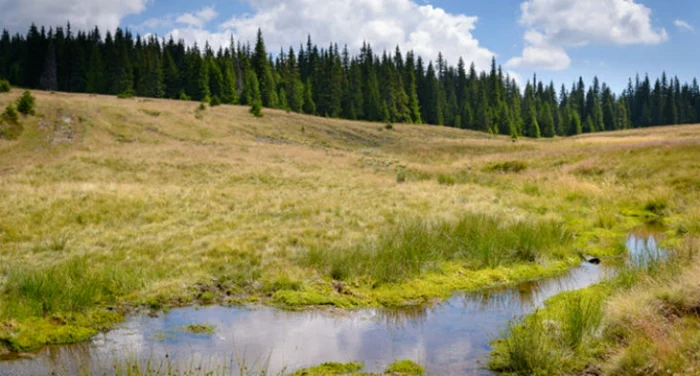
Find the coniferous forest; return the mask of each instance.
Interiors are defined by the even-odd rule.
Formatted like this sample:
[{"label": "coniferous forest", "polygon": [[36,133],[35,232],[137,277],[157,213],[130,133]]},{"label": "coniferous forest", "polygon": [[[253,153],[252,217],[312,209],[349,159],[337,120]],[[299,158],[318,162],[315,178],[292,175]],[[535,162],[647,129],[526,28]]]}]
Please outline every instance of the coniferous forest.
[{"label": "coniferous forest", "polygon": [[69,92],[92,93],[208,101],[275,108],[321,116],[370,121],[435,124],[515,136],[546,137],[642,127],[700,122],[700,88],[696,80],[681,84],[677,78],[664,75],[653,82],[647,77],[631,79],[623,93],[616,93],[596,78],[588,85],[581,79],[569,86],[542,82],[533,77],[522,90],[493,60],[489,72],[478,72],[473,65],[460,60],[455,67],[439,56],[435,62],[425,60],[411,52],[396,51],[376,53],[367,42],[357,56],[335,44],[320,48],[309,40],[298,48],[279,51],[275,58],[266,50],[261,31],[254,47],[231,40],[230,46],[215,51],[209,46],[187,46],[183,41],[163,40],[153,36],[143,38],[122,29],[102,35],[99,30],[73,32],[69,26],[46,30],[32,25],[25,36],[4,30],[0,39],[0,76],[17,86]]}]

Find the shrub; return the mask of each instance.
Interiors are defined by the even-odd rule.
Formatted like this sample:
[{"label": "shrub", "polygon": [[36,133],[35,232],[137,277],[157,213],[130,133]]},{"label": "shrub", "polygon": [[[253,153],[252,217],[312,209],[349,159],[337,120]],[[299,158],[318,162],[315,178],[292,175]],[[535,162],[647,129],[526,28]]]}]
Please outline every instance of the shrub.
[{"label": "shrub", "polygon": [[12,140],[18,138],[24,130],[23,126],[19,122],[19,118],[17,112],[12,104],[8,104],[6,108],[4,113],[0,117],[0,139],[5,139]]},{"label": "shrub", "polygon": [[17,110],[21,113],[25,115],[33,115],[35,112],[35,99],[28,90],[24,92],[17,102]]},{"label": "shrub", "polygon": [[262,105],[260,101],[261,100],[254,100],[249,111],[252,114],[256,117],[262,117],[264,116],[262,112]]},{"label": "shrub", "polygon": [[388,123],[385,125],[385,129],[388,130],[393,130],[394,128],[393,124],[392,123]]},{"label": "shrub", "polygon": [[179,95],[179,99],[185,101],[189,101],[190,99],[190,97],[186,94],[184,90],[181,90],[180,94]]},{"label": "shrub", "polygon": [[206,110],[206,104],[205,102],[201,102],[198,108],[199,111],[203,111]]},{"label": "shrub", "polygon": [[218,96],[214,95],[211,99],[210,104],[211,107],[213,107],[221,105],[222,103]]},{"label": "shrub", "polygon": [[117,95],[118,98],[121,99],[125,99],[132,98],[136,95],[135,94],[133,90],[127,90]]},{"label": "shrub", "polygon": [[11,88],[9,81],[2,79],[0,79],[0,93],[5,92],[9,92]]},{"label": "shrub", "polygon": [[5,109],[4,113],[2,114],[3,120],[4,120],[9,123],[14,124],[18,123],[19,121],[19,117],[17,111],[13,105],[12,104],[8,104]]}]

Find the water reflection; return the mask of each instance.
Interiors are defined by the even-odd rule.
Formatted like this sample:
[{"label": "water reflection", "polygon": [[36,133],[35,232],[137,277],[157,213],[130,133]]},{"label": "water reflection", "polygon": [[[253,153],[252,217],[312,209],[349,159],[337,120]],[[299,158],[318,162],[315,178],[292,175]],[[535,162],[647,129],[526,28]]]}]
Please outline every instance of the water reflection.
[{"label": "water reflection", "polygon": [[[0,375],[33,375],[50,374],[52,370],[76,375],[82,366],[88,365],[94,374],[111,374],[115,359],[163,359],[166,355],[174,362],[184,364],[213,364],[230,362],[236,353],[250,363],[269,363],[269,371],[292,370],[329,361],[363,361],[368,371],[379,371],[397,358],[410,358],[424,364],[430,373],[444,375],[474,375],[489,374],[482,364],[490,349],[489,342],[503,330],[509,320],[531,312],[548,298],[561,292],[586,287],[605,279],[615,270],[601,266],[585,264],[559,277],[541,281],[526,282],[514,287],[489,289],[478,293],[458,294],[447,302],[430,307],[418,307],[401,310],[364,310],[348,313],[318,312],[288,312],[267,308],[253,309],[216,307],[176,309],[159,318],[135,316],[114,331],[99,335],[90,343],[72,346],[46,348],[32,359],[19,359],[0,363]],[[216,326],[216,335],[193,335],[177,329],[195,323]],[[640,247],[656,249],[654,237],[643,239],[631,236],[627,243],[632,255]]]}]

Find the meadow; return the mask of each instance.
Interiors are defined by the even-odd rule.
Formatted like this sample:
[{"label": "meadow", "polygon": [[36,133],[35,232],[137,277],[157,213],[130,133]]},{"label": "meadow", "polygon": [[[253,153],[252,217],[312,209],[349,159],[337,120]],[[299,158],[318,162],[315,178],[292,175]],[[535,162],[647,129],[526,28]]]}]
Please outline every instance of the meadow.
[{"label": "meadow", "polygon": [[[659,127],[545,140],[520,139],[428,125],[392,125],[321,118],[265,109],[263,118],[252,117],[243,106],[223,106],[201,109],[196,102],[37,92],[37,115],[20,119],[25,130],[17,140],[0,142],[0,352],[32,350],[44,345],[80,341],[111,327],[135,310],[154,310],[197,304],[266,304],[288,309],[394,307],[429,304],[447,298],[455,291],[476,289],[554,275],[582,262],[584,254],[613,259],[625,251],[620,245],[631,228],[648,223],[663,226],[668,247],[680,249],[698,239],[700,215],[700,126]],[[610,298],[620,302],[612,316],[622,323],[629,314],[620,307],[649,304],[634,289],[658,295],[643,284],[666,287],[681,312],[693,312],[681,298],[683,278],[636,277],[626,287],[611,287],[599,301],[574,298],[579,312],[568,316],[598,328],[603,324],[591,312],[602,309]],[[648,340],[626,324],[613,325],[628,344],[639,347]],[[582,323],[563,342],[578,350],[589,336]],[[21,93],[15,90],[0,95],[2,108]],[[634,353],[617,355],[617,364],[635,363]],[[520,369],[505,360],[498,367],[518,373]],[[677,266],[684,271],[690,260]],[[659,275],[684,275],[681,271]]]}]

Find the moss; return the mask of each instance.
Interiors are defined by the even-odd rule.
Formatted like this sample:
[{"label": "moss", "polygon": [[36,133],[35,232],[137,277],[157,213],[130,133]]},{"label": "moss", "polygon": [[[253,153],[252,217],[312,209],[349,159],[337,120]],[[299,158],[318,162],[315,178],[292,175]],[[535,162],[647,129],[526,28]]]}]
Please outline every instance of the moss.
[{"label": "moss", "polygon": [[563,273],[571,267],[581,262],[578,257],[571,257],[564,260],[543,265],[535,263],[515,266],[510,268],[504,267],[474,271],[466,268],[458,263],[444,263],[440,268],[441,273],[430,273],[420,278],[396,284],[383,284],[376,288],[370,283],[346,288],[341,292],[334,290],[331,282],[304,286],[300,291],[278,291],[271,298],[276,305],[292,308],[310,306],[334,306],[347,309],[370,307],[402,307],[428,304],[434,301],[448,298],[456,291],[473,291],[489,287],[511,285],[528,280],[538,279]]},{"label": "moss", "polygon": [[187,333],[196,334],[212,335],[215,333],[216,329],[213,325],[203,324],[192,324],[181,328],[181,330],[187,332]]},{"label": "moss", "polygon": [[328,362],[320,365],[299,370],[292,374],[292,376],[314,376],[337,375],[342,375],[353,374],[363,369],[364,365],[358,362],[344,363]]},{"label": "moss", "polygon": [[421,376],[425,375],[425,369],[420,365],[410,360],[399,360],[389,365],[385,370],[385,374],[390,375]]},{"label": "moss", "polygon": [[46,318],[38,318],[34,317],[19,321],[11,321],[0,324],[0,342],[13,351],[22,352],[36,350],[47,345],[62,344],[70,344],[85,341],[89,339],[100,331],[110,328],[123,319],[123,315],[105,310],[95,309],[83,314],[78,314],[67,316],[56,315]]}]

